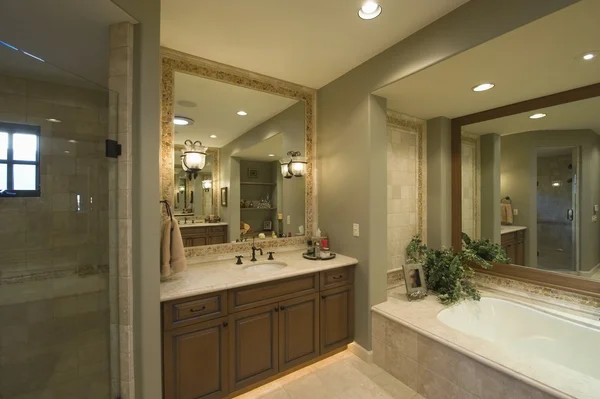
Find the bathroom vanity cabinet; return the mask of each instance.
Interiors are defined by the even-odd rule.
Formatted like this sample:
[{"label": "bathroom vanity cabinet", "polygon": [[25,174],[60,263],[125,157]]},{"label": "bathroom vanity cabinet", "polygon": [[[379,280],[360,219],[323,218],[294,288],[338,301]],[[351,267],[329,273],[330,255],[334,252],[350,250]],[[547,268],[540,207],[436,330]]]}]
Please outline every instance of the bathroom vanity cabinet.
[{"label": "bathroom vanity cabinet", "polygon": [[227,242],[227,225],[219,225],[217,226],[205,226],[183,227],[180,228],[184,245],[184,247],[200,246],[209,245],[222,244]]},{"label": "bathroom vanity cabinet", "polygon": [[501,236],[501,244],[510,259],[512,264],[521,265],[525,265],[525,234],[526,230],[521,230],[504,233]]},{"label": "bathroom vanity cabinet", "polygon": [[280,374],[316,360],[322,356],[345,346],[353,340],[354,310],[353,266],[339,268],[212,293],[162,303],[163,341],[163,365],[164,399],[194,398],[199,399],[217,399],[236,396],[236,393],[258,385]]}]

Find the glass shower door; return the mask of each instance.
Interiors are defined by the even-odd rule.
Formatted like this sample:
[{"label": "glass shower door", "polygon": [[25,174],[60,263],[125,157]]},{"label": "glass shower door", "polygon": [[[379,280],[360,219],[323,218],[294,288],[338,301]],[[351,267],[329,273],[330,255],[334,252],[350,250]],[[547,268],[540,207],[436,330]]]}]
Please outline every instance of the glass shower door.
[{"label": "glass shower door", "polygon": [[577,273],[577,261],[577,221],[578,175],[578,147],[540,147],[537,152],[537,176],[538,180],[537,195],[537,230],[538,268],[549,270]]}]

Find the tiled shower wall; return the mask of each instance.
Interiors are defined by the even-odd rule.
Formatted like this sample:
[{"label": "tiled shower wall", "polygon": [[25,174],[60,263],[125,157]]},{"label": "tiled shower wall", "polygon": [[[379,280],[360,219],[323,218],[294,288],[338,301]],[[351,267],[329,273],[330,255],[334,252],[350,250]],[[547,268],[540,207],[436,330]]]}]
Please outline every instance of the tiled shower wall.
[{"label": "tiled shower wall", "polygon": [[[538,186],[537,191],[537,237],[539,254],[538,261],[538,267],[557,269],[567,269],[574,266],[573,251],[573,233],[572,224],[566,220],[565,216],[568,209],[574,208],[572,199],[573,183],[568,180],[573,178],[574,170],[569,167],[573,162],[573,156],[568,155],[538,156],[537,163]],[[553,182],[559,182],[560,186],[552,186]]]},{"label": "tiled shower wall", "polygon": [[[41,125],[40,153],[41,169],[41,198],[0,198],[0,353],[0,398],[108,398],[110,386],[109,370],[108,231],[108,182],[107,161],[104,155],[104,141],[109,131],[108,112],[109,94],[105,91],[98,91],[7,76],[0,76],[0,121]],[[61,119],[63,123],[51,123],[45,120],[50,117]]]},{"label": "tiled shower wall", "polygon": [[388,244],[387,265],[388,271],[400,268],[405,264],[406,248],[414,235],[419,234],[424,235],[422,230],[424,210],[423,179],[425,174],[423,170],[425,161],[422,153],[424,145],[425,130],[426,122],[392,111],[388,111],[387,144],[387,214]]},{"label": "tiled shower wall", "polygon": [[472,238],[479,238],[480,232],[479,201],[480,196],[479,189],[480,189],[479,178],[480,169],[479,164],[479,142],[478,137],[463,133],[461,145],[461,150],[462,162],[461,166],[462,182],[462,231]]}]

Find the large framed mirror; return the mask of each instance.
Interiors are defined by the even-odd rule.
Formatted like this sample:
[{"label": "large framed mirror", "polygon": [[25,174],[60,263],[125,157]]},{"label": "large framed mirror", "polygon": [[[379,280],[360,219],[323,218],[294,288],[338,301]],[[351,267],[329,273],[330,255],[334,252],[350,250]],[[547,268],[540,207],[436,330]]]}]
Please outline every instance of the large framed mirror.
[{"label": "large framed mirror", "polygon": [[452,240],[454,249],[462,246],[462,233],[469,231],[477,238],[484,238],[501,245],[510,260],[510,264],[494,264],[493,268],[482,272],[593,295],[600,296],[600,225],[598,221],[600,199],[600,84],[595,84],[452,119],[453,179],[453,209]]},{"label": "large framed mirror", "polygon": [[[216,252],[227,252],[234,249],[230,246],[250,240],[263,240],[262,247],[299,244],[314,232],[314,166],[315,144],[313,139],[315,96],[315,90],[306,88],[163,48],[162,53],[162,118],[161,181],[162,197],[170,200],[181,229],[185,247],[209,247],[219,244],[229,244],[219,248]],[[188,153],[202,161],[197,164],[185,162]]]}]

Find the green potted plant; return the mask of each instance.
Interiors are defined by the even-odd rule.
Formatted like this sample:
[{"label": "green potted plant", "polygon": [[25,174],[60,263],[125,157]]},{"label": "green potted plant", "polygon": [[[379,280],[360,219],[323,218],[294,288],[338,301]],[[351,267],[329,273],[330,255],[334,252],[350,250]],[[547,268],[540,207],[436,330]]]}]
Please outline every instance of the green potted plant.
[{"label": "green potted plant", "polygon": [[442,303],[449,304],[468,298],[476,300],[480,300],[480,294],[472,280],[475,272],[470,265],[476,264],[487,270],[493,266],[488,262],[508,263],[508,258],[505,252],[498,244],[494,244],[487,240],[472,240],[463,232],[463,247],[461,251],[455,253],[452,249],[446,248],[434,250],[427,247],[422,241],[419,235],[414,236],[407,247],[407,263],[422,263],[427,286],[431,291],[435,292]]}]

